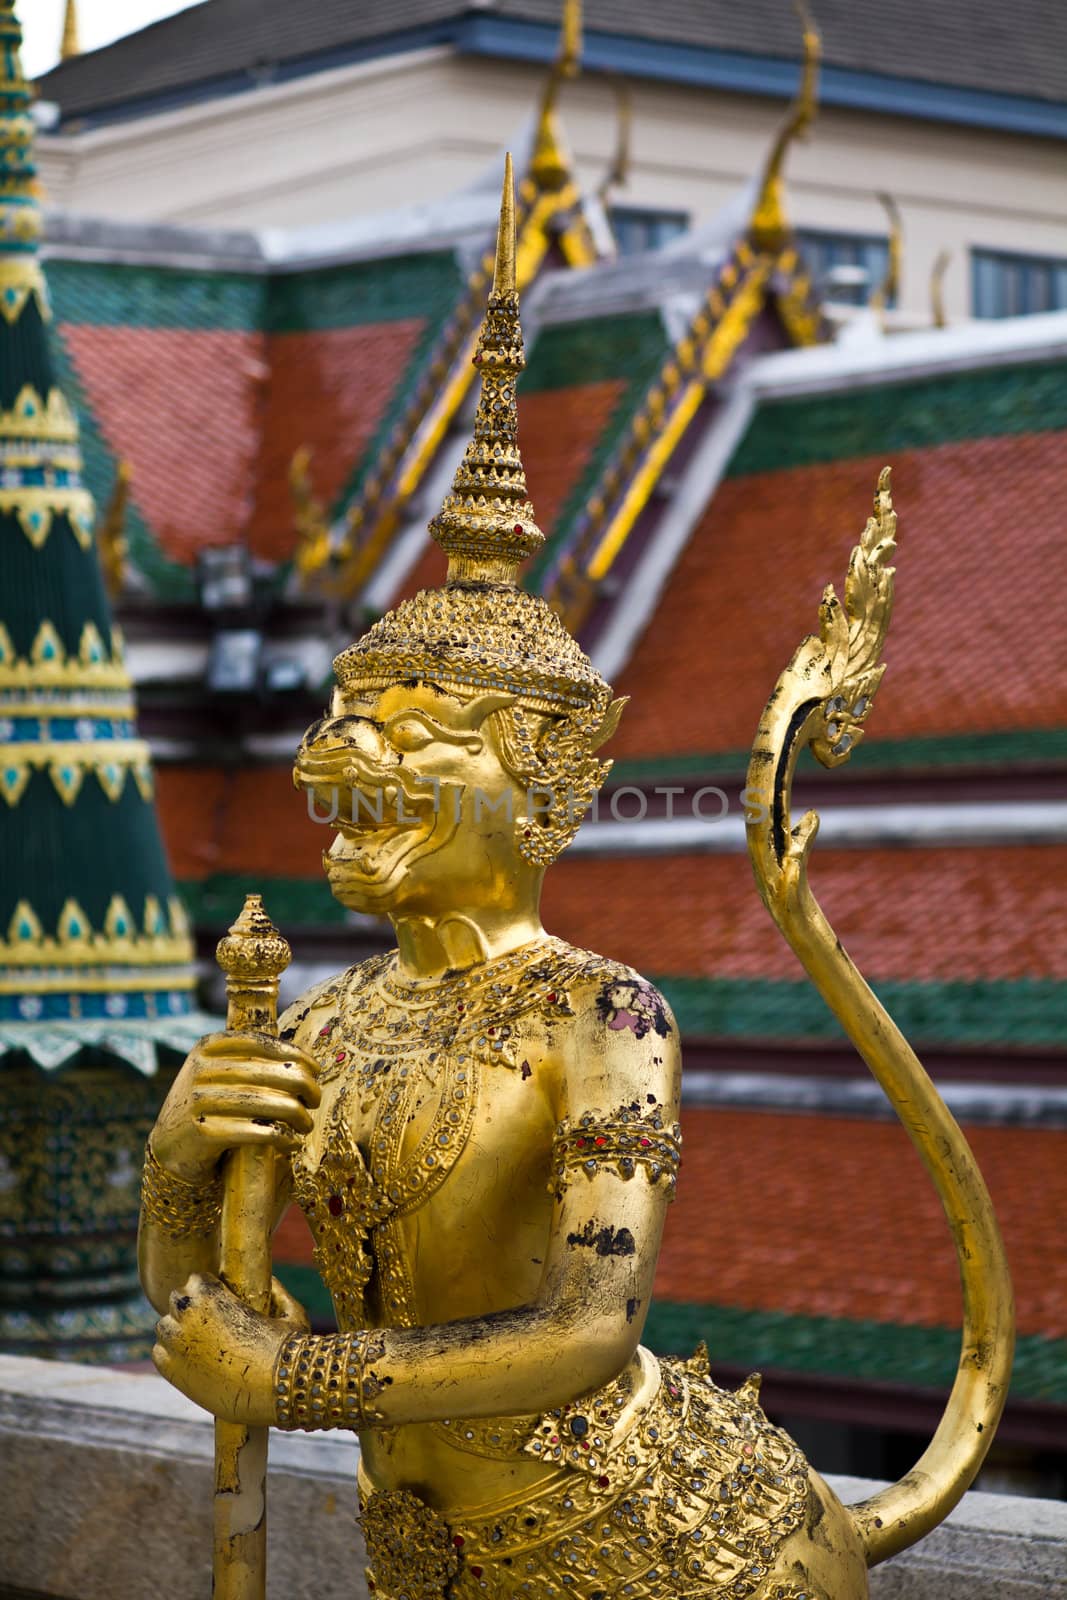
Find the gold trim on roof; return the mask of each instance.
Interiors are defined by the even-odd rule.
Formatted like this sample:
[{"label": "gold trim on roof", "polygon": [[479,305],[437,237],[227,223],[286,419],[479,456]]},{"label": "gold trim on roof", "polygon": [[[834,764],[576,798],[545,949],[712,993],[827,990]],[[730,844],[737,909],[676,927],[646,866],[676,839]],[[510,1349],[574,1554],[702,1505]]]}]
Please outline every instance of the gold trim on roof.
[{"label": "gold trim on roof", "polygon": [[47,770],[56,791],[66,805],[72,805],[80,792],[87,773],[93,772],[108,799],[113,803],[121,797],[128,776],[132,776],[144,801],[153,799],[154,784],[149,747],[145,741],[137,739],[94,739],[90,740],[26,740],[0,744],[0,795],[11,808],[19,804],[33,770]]},{"label": "gold trim on roof", "polygon": [[[46,282],[36,257],[27,256],[0,256],[0,312],[10,326],[21,316],[28,299],[33,297],[43,322],[51,321],[52,313]],[[0,200],[0,248],[5,237],[27,244],[35,242],[41,235],[40,213],[36,208],[4,206]]]},{"label": "gold trim on roof", "polygon": [[903,240],[902,222],[900,210],[891,194],[879,193],[878,198],[886,214],[889,226],[886,271],[880,284],[875,288],[870,297],[869,306],[878,314],[884,329],[885,323],[885,313],[891,302],[898,296],[902,270]]},{"label": "gold trim on roof", "polygon": [[29,439],[73,444],[77,444],[79,435],[77,420],[63,392],[57,386],[50,389],[46,400],[32,384],[26,383],[19,392],[11,410],[0,410],[0,439]]},{"label": "gold trim on roof", "polygon": [[125,664],[121,631],[113,624],[110,639],[110,654],[94,622],[83,624],[77,656],[68,656],[58,632],[50,621],[44,620],[39,625],[28,657],[18,657],[6,625],[0,621],[0,689],[24,689],[53,688],[73,690],[92,689],[131,690],[131,680]]},{"label": "gold trim on roof", "polygon": [[[62,907],[54,933],[45,933],[41,919],[27,900],[18,900],[0,947],[0,977],[0,993],[20,992],[88,986],[78,977],[54,969],[121,966],[187,966],[195,957],[185,908],[177,895],[169,897],[165,909],[156,895],[146,895],[141,921],[137,921],[123,896],[112,895],[102,929],[95,929],[77,901],[69,897]],[[191,987],[196,979],[191,969],[168,980],[166,987]],[[99,986],[105,988],[122,986],[109,975]],[[25,969],[53,969],[38,975]]]},{"label": "gold trim on roof", "polygon": [[125,585],[128,566],[128,542],[125,531],[131,472],[129,464],[120,458],[116,465],[116,474],[111,497],[107,510],[97,532],[97,548],[106,590],[110,599],[115,600],[120,596]]},{"label": "gold trim on roof", "polygon": [[66,0],[60,51],[60,59],[65,61],[79,55],[81,51],[79,26],[76,5],[76,0]]},{"label": "gold trim on roof", "polygon": [[25,485],[14,488],[0,488],[0,512],[14,516],[35,550],[42,548],[51,534],[55,519],[64,515],[76,542],[85,550],[91,548],[95,513],[94,503],[90,491],[83,487],[46,487]]},{"label": "gold trim on roof", "polygon": [[[467,296],[456,309],[442,337],[446,347],[418,383],[399,423],[381,450],[340,523],[332,524],[310,487],[307,456],[298,451],[290,481],[298,543],[295,560],[301,586],[346,601],[358,596],[384,557],[473,381],[472,359],[477,343],[475,328],[493,264],[491,251],[468,277]],[[557,55],[542,95],[530,164],[518,187],[516,285],[521,294],[533,281],[554,241],[570,268],[588,268],[599,258],[596,243],[581,207],[581,194],[553,110],[560,82],[577,72],[581,53],[582,14],[580,0],[565,0]]]}]

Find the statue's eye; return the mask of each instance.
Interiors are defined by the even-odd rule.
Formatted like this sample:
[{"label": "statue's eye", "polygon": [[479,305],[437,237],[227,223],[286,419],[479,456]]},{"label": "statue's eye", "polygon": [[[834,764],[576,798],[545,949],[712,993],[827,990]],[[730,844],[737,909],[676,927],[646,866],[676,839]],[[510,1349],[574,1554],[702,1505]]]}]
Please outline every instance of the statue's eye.
[{"label": "statue's eye", "polygon": [[433,735],[423,722],[412,719],[402,719],[388,725],[388,739],[396,750],[405,753],[418,751],[433,742]]}]

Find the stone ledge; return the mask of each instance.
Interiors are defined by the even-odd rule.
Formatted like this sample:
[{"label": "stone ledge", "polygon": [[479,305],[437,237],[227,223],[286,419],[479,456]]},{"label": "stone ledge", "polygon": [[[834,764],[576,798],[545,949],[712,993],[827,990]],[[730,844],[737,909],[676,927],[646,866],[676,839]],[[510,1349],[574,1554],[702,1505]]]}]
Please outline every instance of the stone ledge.
[{"label": "stone ledge", "polygon": [[[0,1355],[0,1491],[5,1514],[0,1521],[0,1600],[159,1600],[202,1600],[210,1591],[212,1426],[203,1413],[153,1374],[135,1374]],[[927,1541],[873,1571],[870,1589],[876,1600],[1067,1600],[1067,1503],[973,1493]],[[272,1435],[268,1548],[268,1600],[366,1600],[361,1539],[355,1526],[357,1442],[350,1434]],[[830,1477],[833,1488],[848,1503],[866,1498],[879,1486],[866,1480]]]}]

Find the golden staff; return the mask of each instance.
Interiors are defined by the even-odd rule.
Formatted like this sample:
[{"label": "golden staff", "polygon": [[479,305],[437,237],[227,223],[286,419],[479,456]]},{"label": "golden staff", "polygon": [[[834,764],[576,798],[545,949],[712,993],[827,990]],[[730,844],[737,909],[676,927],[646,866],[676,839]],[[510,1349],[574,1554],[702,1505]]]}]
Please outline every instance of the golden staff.
[{"label": "golden staff", "polygon": [[[214,1541],[213,1600],[264,1600],[266,1589],[266,1481],[268,1429],[215,1420]],[[268,1315],[271,1301],[271,1239],[275,1192],[274,1151],[245,1146],[232,1151],[224,1164],[219,1276],[253,1310]],[[278,979],[291,960],[290,947],[267,916],[259,894],[248,894],[241,914],[217,946],[216,960],[226,976],[228,1031],[277,1037]]]}]

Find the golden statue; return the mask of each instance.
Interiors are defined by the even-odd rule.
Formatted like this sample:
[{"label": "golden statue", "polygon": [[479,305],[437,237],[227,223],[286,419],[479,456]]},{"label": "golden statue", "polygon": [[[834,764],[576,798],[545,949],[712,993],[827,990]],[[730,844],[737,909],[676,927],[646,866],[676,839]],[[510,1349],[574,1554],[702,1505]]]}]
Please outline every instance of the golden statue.
[{"label": "golden statue", "polygon": [[[1010,1287],[988,1198],[961,1135],[906,1045],[835,940],[806,884],[814,816],[793,827],[788,808],[794,762],[807,743],[831,767],[847,759],[869,714],[890,607],[894,526],[886,474],[841,603],[827,590],[819,637],[806,641],[769,702],[750,769],[751,841],[758,882],[774,917],[864,1054],[926,1159],[956,1235],[967,1304],[963,1357],[947,1415],[916,1471],[863,1506],[846,1508],[760,1408],[757,1377],[732,1394],[713,1384],[703,1349],[688,1361],[659,1360],[639,1344],[679,1158],[680,1045],[667,1004],[636,972],[546,935],[537,911],[544,869],[569,843],[609,764],[598,757],[623,708],[547,604],[515,586],[519,563],[541,544],[517,447],[515,385],[524,362],[514,279],[514,222],[509,160],[492,292],[475,358],[483,384],[472,440],[432,531],[450,558],[446,586],[403,602],[338,657],[331,712],[304,736],[294,778],[337,823],[324,868],[344,906],[390,916],[397,947],[306,993],[271,1031],[279,954],[253,906],[222,953],[229,973],[258,926],[264,941],[263,979],[244,956],[233,1031],[204,1039],[188,1058],[149,1140],[141,1248],[144,1286],[162,1315],[155,1358],[161,1373],[233,1430],[353,1428],[361,1437],[361,1516],[375,1589],[388,1600],[522,1600],[696,1600],[857,1600],[868,1593],[867,1567],[914,1541],[949,1511],[978,1470],[1002,1406],[1012,1348]],[[262,1240],[294,1196],[308,1217],[340,1332],[315,1337],[283,1290],[268,1291]],[[217,1594],[260,1594],[246,1556],[230,1553]],[[266,1314],[230,1290],[252,1280]],[[237,1270],[224,1265],[243,1239],[251,1255]]]}]

